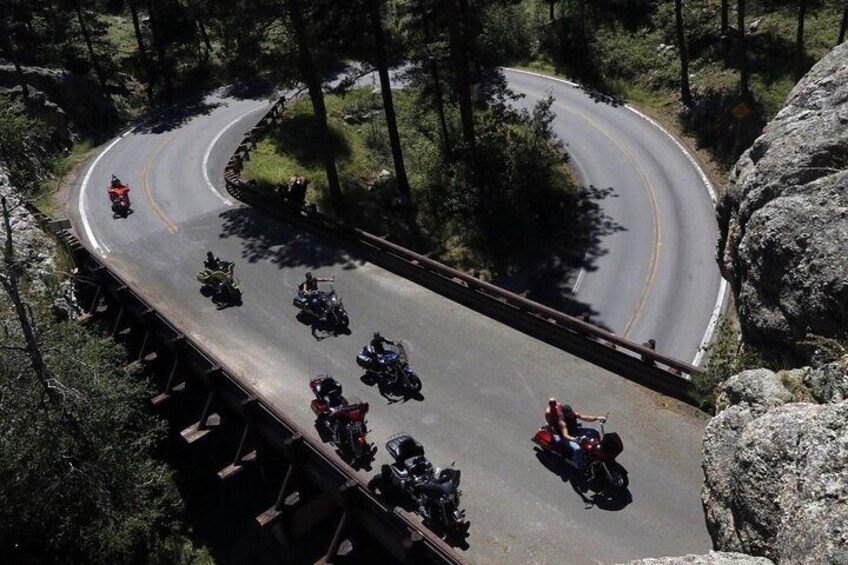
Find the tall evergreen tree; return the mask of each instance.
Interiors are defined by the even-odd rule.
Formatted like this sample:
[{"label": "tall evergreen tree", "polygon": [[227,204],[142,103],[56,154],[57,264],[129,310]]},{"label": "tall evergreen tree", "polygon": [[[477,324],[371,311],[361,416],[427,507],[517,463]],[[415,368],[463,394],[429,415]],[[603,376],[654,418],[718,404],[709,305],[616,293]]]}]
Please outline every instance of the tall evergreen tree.
[{"label": "tall evergreen tree", "polygon": [[805,51],[804,44],[804,29],[807,7],[807,0],[799,0],[798,9],[798,13],[796,31],[796,50],[795,73],[795,80],[798,81],[803,75],[805,71],[804,66]]},{"label": "tall evergreen tree", "polygon": [[842,44],[845,40],[846,36],[846,32],[848,32],[848,4],[846,4],[843,10],[841,21],[840,30],[838,38],[837,45]]},{"label": "tall evergreen tree", "polygon": [[13,44],[13,39],[9,23],[12,18],[12,5],[11,1],[3,1],[0,7],[0,47],[4,56],[13,63],[18,81],[21,88],[24,99],[29,99],[29,89],[26,82],[15,46]]},{"label": "tall evergreen tree", "polygon": [[740,88],[743,99],[746,103],[752,103],[753,99],[749,86],[749,71],[747,57],[746,41],[745,22],[745,0],[737,0],[737,19],[738,35],[737,44],[738,62],[740,74]]},{"label": "tall evergreen tree", "polygon": [[675,0],[675,16],[677,40],[681,66],[681,99],[688,107],[692,102],[692,98],[689,83],[688,56],[682,13],[682,0]]},{"label": "tall evergreen tree", "polygon": [[475,143],[473,109],[469,68],[468,49],[468,37],[469,9],[467,0],[443,0],[447,15],[451,57],[453,62],[454,78],[454,89],[459,105],[463,139],[467,148],[473,151]]},{"label": "tall evergreen tree", "polygon": [[327,116],[320,76],[310,49],[309,31],[301,0],[288,0],[288,10],[298,52],[299,69],[303,79],[307,86],[312,104],[315,118],[315,123],[322,141],[322,155],[332,202],[336,212],[344,216],[345,211],[341,189],[335,162],[332,151],[333,146],[327,121]]},{"label": "tall evergreen tree", "polygon": [[379,0],[366,0],[368,4],[374,41],[375,57],[381,86],[381,90],[396,178],[399,189],[407,207],[412,204],[410,187],[406,172],[394,106],[388,67],[388,59],[385,45]]}]

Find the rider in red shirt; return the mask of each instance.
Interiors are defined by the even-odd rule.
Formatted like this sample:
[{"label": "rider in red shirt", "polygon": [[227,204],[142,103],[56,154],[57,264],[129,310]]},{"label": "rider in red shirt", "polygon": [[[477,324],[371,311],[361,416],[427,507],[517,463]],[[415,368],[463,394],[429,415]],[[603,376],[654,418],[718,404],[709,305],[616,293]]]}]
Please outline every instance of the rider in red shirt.
[{"label": "rider in red shirt", "polygon": [[555,441],[565,440],[572,443],[572,448],[577,447],[578,438],[582,429],[577,420],[588,422],[599,421],[602,423],[606,421],[606,418],[602,416],[595,416],[583,415],[575,411],[568,405],[564,405],[552,397],[548,400],[548,405],[545,412],[545,418],[551,432],[555,437]]}]

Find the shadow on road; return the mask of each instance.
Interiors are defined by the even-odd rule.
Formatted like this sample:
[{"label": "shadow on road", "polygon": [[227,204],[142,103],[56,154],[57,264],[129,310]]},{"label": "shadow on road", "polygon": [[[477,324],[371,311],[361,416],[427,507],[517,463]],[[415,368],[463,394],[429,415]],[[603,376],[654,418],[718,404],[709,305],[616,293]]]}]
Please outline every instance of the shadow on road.
[{"label": "shadow on road", "polygon": [[384,381],[371,373],[367,372],[360,377],[361,382],[369,386],[377,385],[379,394],[387,400],[387,404],[401,403],[405,403],[410,400],[423,401],[425,397],[421,393],[408,390],[400,383],[388,384]]},{"label": "shadow on road", "polygon": [[590,185],[583,189],[583,197],[578,214],[577,222],[581,227],[576,231],[575,238],[569,248],[558,254],[551,255],[539,262],[527,275],[523,286],[516,281],[497,281],[497,283],[511,290],[519,292],[523,290],[528,298],[572,316],[589,316],[593,324],[608,330],[603,321],[595,318],[597,312],[590,304],[574,299],[575,287],[580,279],[580,269],[591,272],[597,269],[596,260],[609,252],[604,246],[604,237],[627,230],[604,212],[601,202],[606,199],[619,197],[613,187],[601,188]]},{"label": "shadow on road", "polygon": [[595,508],[610,511],[620,511],[632,502],[632,494],[628,488],[621,491],[608,491],[592,488],[600,486],[597,479],[590,482],[572,465],[564,461],[561,457],[555,456],[539,448],[534,448],[536,458],[548,469],[559,476],[563,482],[568,482],[584,503],[586,509]]},{"label": "shadow on road", "polygon": [[236,237],[240,239],[242,244],[242,257],[250,263],[268,261],[282,268],[303,267],[307,269],[317,269],[330,266],[350,270],[362,265],[364,261],[354,261],[332,240],[313,236],[295,229],[278,218],[267,215],[249,207],[240,207],[222,212],[220,216],[223,222],[220,238]]},{"label": "shadow on road", "polygon": [[207,115],[224,103],[219,102],[211,104],[205,101],[205,96],[200,96],[191,99],[183,104],[165,110],[160,113],[153,116],[143,122],[136,128],[136,132],[141,133],[150,133],[157,134],[178,129],[195,117],[202,115]]}]

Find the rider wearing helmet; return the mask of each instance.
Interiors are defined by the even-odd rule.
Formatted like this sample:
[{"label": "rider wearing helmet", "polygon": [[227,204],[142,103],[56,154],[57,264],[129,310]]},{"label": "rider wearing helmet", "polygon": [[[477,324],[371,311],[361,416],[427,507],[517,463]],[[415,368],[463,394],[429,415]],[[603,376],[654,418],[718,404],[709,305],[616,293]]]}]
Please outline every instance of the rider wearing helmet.
[{"label": "rider wearing helmet", "polygon": [[208,251],[206,260],[204,262],[204,267],[210,271],[219,271],[222,269],[221,264],[221,260],[217,257],[210,251]]},{"label": "rider wearing helmet", "polygon": [[109,187],[107,188],[107,192],[110,198],[110,202],[114,203],[117,200],[124,200],[128,208],[130,205],[128,194],[130,190],[128,186],[124,185],[120,179],[115,175],[113,173]]},{"label": "rider wearing helmet", "polygon": [[308,304],[314,315],[319,316],[320,321],[325,319],[324,313],[323,301],[318,288],[318,283],[323,282],[332,282],[333,278],[317,277],[313,276],[312,272],[307,272],[305,276],[305,281],[299,285],[299,289],[304,292],[308,300]]},{"label": "rider wearing helmet", "polygon": [[375,355],[382,355],[386,352],[383,346],[385,344],[395,345],[396,343],[384,337],[378,332],[374,332],[373,337],[370,343],[372,349]]}]

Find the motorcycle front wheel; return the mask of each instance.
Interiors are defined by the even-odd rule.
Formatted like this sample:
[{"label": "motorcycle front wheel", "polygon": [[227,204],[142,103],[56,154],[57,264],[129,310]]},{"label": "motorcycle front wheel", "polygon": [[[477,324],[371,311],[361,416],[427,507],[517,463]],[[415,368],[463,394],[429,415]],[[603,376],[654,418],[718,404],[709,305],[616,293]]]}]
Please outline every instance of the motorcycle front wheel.
[{"label": "motorcycle front wheel", "polygon": [[406,376],[406,380],[407,384],[409,390],[416,393],[422,389],[422,383],[420,379],[415,374],[411,374]]},{"label": "motorcycle front wheel", "polygon": [[349,319],[347,315],[348,314],[342,313],[339,317],[339,324],[342,329],[347,329],[349,326]]}]

